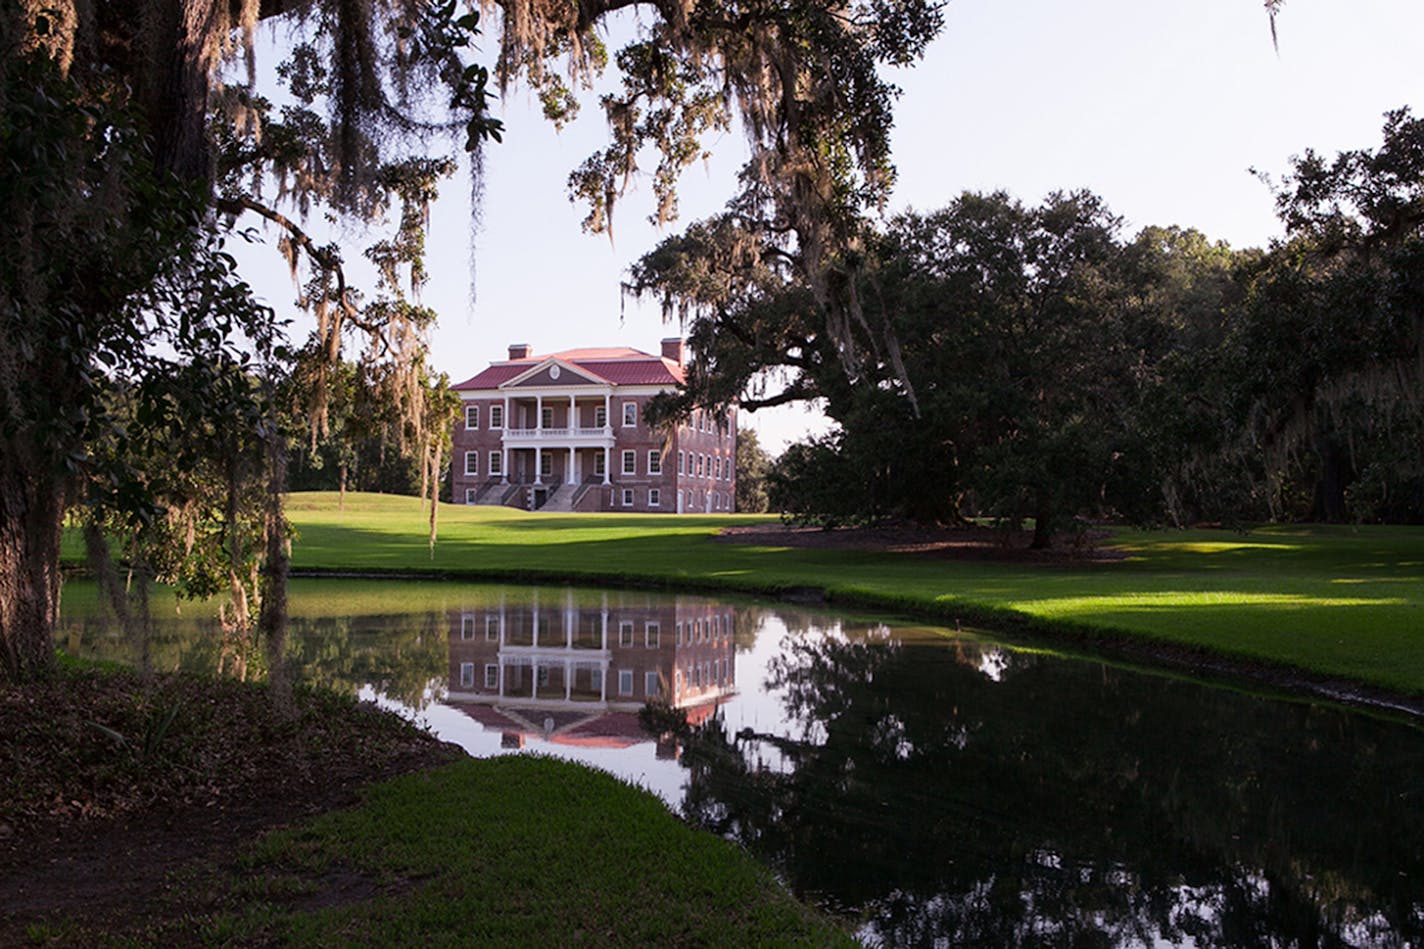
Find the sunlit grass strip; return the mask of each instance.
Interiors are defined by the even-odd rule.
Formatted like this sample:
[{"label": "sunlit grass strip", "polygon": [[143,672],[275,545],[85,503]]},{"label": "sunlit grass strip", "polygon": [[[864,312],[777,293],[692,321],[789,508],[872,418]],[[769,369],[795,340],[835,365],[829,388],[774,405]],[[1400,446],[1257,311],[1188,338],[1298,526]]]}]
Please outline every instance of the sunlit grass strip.
[{"label": "sunlit grass strip", "polygon": [[247,861],[247,869],[274,894],[318,894],[336,878],[365,896],[309,910],[282,910],[282,899],[219,919],[209,933],[214,939],[308,945],[647,946],[854,945],[829,919],[795,901],[766,871],[730,843],[682,824],[651,794],[583,766],[523,755],[463,762],[370,788],[360,808],[323,816],[305,827],[266,838]]}]

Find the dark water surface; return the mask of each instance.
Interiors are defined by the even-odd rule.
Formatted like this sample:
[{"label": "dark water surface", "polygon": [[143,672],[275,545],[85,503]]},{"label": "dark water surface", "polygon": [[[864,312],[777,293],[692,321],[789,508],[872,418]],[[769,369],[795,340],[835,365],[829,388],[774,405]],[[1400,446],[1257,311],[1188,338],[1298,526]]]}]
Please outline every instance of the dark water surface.
[{"label": "dark water surface", "polygon": [[[1424,734],[1419,727],[1329,706],[1255,695],[1082,658],[1065,658],[979,635],[774,604],[616,591],[435,584],[379,585],[325,581],[293,590],[292,655],[303,677],[397,705],[478,756],[529,750],[589,762],[652,789],[689,820],[736,841],[778,873],[797,894],[859,921],[863,940],[883,945],[1243,946],[1406,946],[1424,944]],[[230,668],[241,658],[229,643],[226,656],[213,618],[160,621],[151,653],[160,668]],[[85,608],[81,589],[60,639],[74,653],[123,658],[125,650]],[[647,700],[676,711],[639,716]]]}]

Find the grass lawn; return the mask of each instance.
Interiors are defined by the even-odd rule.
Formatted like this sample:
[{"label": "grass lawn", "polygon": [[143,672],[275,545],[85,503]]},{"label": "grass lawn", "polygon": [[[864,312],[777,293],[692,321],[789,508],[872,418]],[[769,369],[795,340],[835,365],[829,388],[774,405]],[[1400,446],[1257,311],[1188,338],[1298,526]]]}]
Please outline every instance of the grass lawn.
[{"label": "grass lawn", "polygon": [[288,511],[299,532],[292,556],[296,570],[434,572],[474,577],[651,582],[761,592],[800,586],[824,587],[830,598],[980,623],[997,619],[1046,632],[1068,629],[1147,637],[1240,658],[1295,666],[1322,675],[1352,679],[1408,693],[1424,693],[1424,529],[1407,527],[1271,526],[1244,535],[1229,531],[1116,532],[1112,542],[1129,554],[1122,562],[1058,566],[943,560],[898,553],[733,545],[709,539],[723,525],[754,522],[752,517],[699,515],[539,514],[494,507],[441,506],[439,541],[431,555],[425,513],[416,499],[377,495],[348,495],[342,511],[330,492],[292,496]]},{"label": "grass lawn", "polygon": [[289,945],[671,946],[854,945],[828,918],[795,901],[763,868],[733,844],[680,822],[656,797],[591,768],[543,758],[519,755],[462,762],[374,786],[358,809],[330,813],[301,828],[271,835],[246,859],[249,892],[289,903],[338,876],[346,887],[370,891],[370,898],[298,912],[268,910],[265,899],[246,901],[244,911],[217,918],[208,935],[221,942],[278,942]]}]

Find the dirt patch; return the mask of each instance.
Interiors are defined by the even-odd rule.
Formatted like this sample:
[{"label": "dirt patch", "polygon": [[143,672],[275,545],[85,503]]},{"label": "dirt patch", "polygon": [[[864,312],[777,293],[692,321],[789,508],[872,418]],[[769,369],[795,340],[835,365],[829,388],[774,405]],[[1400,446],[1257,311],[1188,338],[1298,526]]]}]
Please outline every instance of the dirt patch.
[{"label": "dirt patch", "polygon": [[981,527],[940,528],[898,523],[865,527],[844,527],[828,529],[780,524],[766,524],[726,527],[715,538],[721,542],[752,545],[809,548],[837,548],[913,554],[935,559],[1044,564],[1079,565],[1086,563],[1120,561],[1126,558],[1125,552],[1106,544],[1109,534],[1105,531],[1092,531],[1080,537],[1059,537],[1049,549],[1033,549],[1031,531],[1007,531]]},{"label": "dirt patch", "polygon": [[[127,934],[146,942],[155,933],[182,934],[182,921],[210,908],[223,891],[202,882],[240,874],[236,859],[241,848],[266,832],[321,813],[355,805],[362,787],[385,778],[447,763],[465,753],[369,707],[327,695],[303,695],[292,714],[277,713],[264,689],[225,681],[178,675],[147,685],[124,673],[81,673],[33,686],[0,689],[0,729],[8,746],[0,754],[9,777],[0,782],[0,946],[50,942],[68,945],[98,942],[101,934]],[[338,879],[319,882],[309,899],[338,902],[359,897],[363,882]],[[175,706],[179,709],[168,732],[143,750],[138,736]],[[124,746],[95,726],[95,722],[126,738]]]}]

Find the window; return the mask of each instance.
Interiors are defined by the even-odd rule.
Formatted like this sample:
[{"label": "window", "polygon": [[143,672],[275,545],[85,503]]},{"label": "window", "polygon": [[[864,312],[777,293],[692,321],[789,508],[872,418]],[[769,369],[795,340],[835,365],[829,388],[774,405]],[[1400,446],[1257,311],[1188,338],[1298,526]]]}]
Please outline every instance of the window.
[{"label": "window", "polygon": [[623,426],[628,427],[635,427],[637,424],[637,403],[633,402],[622,402]]},{"label": "window", "polygon": [[618,685],[619,694],[627,696],[633,694],[633,670],[619,670]]},{"label": "window", "polygon": [[467,451],[465,454],[465,475],[477,475],[478,471],[478,451]]},{"label": "window", "polygon": [[485,669],[485,687],[488,689],[497,689],[499,685],[499,668],[498,664],[486,664]]},{"label": "window", "polygon": [[648,457],[647,467],[649,475],[660,475],[662,472],[662,467],[661,452],[657,450],[649,450]]},{"label": "window", "polygon": [[460,664],[460,683],[462,687],[473,687],[474,683],[474,662],[465,662]]},{"label": "window", "polygon": [[467,640],[472,637],[475,626],[474,616],[471,614],[464,614],[461,618],[461,640]]},{"label": "window", "polygon": [[681,646],[683,643],[683,622],[677,622],[675,627],[676,635],[676,645]]},{"label": "window", "polygon": [[680,450],[677,454],[677,472],[680,476],[685,473],[684,458],[684,452]]},{"label": "window", "polygon": [[620,646],[631,647],[634,641],[634,623],[631,621],[622,621],[619,625],[619,642]]},{"label": "window", "polygon": [[537,669],[537,684],[540,686],[548,686],[550,679],[550,667],[546,665],[540,665],[536,667]]},{"label": "window", "polygon": [[722,474],[722,460],[720,456],[714,456],[713,462],[714,476],[716,479],[721,480]]},{"label": "window", "polygon": [[465,503],[468,505],[472,505],[476,503],[478,491],[476,488],[465,488]]},{"label": "window", "polygon": [[703,475],[705,456],[700,454],[696,456],[696,475],[700,477]]},{"label": "window", "polygon": [[636,474],[636,450],[624,450],[622,453],[622,473],[625,475],[631,475]]},{"label": "window", "polygon": [[658,697],[660,693],[660,689],[658,675],[657,671],[649,671],[645,673],[645,697],[650,698]]},{"label": "window", "polygon": [[502,475],[502,466],[503,456],[501,451],[490,451],[489,456],[488,472],[492,476]]},{"label": "window", "polygon": [[630,507],[634,505],[634,491],[630,488],[625,488],[622,492],[622,502],[624,506]]},{"label": "window", "polygon": [[660,506],[660,489],[652,488],[649,492],[648,500],[649,506]]},{"label": "window", "polygon": [[606,451],[601,450],[595,455],[594,464],[594,474],[599,477],[604,477],[606,470]]},{"label": "window", "polygon": [[540,478],[550,478],[553,474],[553,455],[550,453],[541,453],[540,462]]},{"label": "window", "polygon": [[486,615],[485,634],[487,641],[494,641],[498,639],[500,631],[500,617],[497,615]]},{"label": "window", "polygon": [[492,429],[499,429],[503,427],[503,422],[504,406],[498,404],[490,406],[489,413],[489,427]]},{"label": "window", "polygon": [[645,622],[645,647],[654,648],[659,646],[660,632],[660,622]]},{"label": "window", "polygon": [[477,429],[479,426],[479,409],[478,405],[465,405],[465,429]]},{"label": "window", "polygon": [[596,406],[594,413],[594,428],[603,428],[607,427],[607,410],[606,406]]},{"label": "window", "polygon": [[546,406],[541,408],[540,423],[541,427],[546,429],[554,427],[553,414],[553,407]]}]

